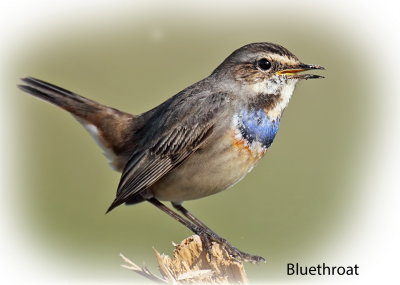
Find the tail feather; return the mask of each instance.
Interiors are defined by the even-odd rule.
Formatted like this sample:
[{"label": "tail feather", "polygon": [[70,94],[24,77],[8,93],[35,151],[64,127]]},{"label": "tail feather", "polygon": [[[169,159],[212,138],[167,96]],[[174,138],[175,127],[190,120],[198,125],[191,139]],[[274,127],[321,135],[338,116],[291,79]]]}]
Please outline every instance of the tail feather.
[{"label": "tail feather", "polygon": [[[31,77],[27,77],[20,79],[24,82],[28,84],[36,87],[54,91],[68,96],[69,95],[77,95],[70,91],[44,81]],[[24,85],[19,85],[22,86]]]},{"label": "tail feather", "polygon": [[107,106],[103,105],[55,85],[46,82],[32,77],[21,78],[25,85],[17,85],[21,90],[43,100],[58,106],[72,114],[85,128],[92,136],[104,151],[104,153],[109,160],[112,167],[121,172],[134,146],[134,135],[135,131],[138,127],[137,120],[138,116],[132,115]]},{"label": "tail feather", "polygon": [[57,86],[35,78],[27,77],[22,79],[21,80],[28,85],[17,85],[20,89],[38,98],[53,104],[62,108],[68,111],[74,115],[82,119],[91,115],[100,110],[108,107],[102,105],[96,102],[81,96],[70,91]]}]

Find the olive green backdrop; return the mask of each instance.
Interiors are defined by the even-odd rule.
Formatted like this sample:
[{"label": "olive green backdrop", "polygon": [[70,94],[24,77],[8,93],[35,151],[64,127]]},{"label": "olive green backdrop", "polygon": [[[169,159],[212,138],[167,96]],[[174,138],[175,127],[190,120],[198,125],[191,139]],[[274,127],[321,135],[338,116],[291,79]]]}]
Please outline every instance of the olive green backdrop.
[{"label": "olive green backdrop", "polygon": [[[282,120],[280,131],[267,155],[247,177],[228,191],[200,200],[187,202],[186,206],[213,229],[242,250],[264,256],[267,260],[266,264],[246,266],[251,279],[279,280],[287,278],[285,268],[287,262],[322,262],[330,259],[325,253],[332,250],[329,245],[349,228],[347,222],[362,192],[353,187],[354,177],[358,176],[359,159],[365,150],[362,145],[369,139],[365,127],[374,102],[370,88],[362,83],[369,80],[361,45],[352,39],[351,31],[336,27],[334,22],[323,22],[323,16],[307,17],[307,12],[293,13],[282,22],[279,13],[264,17],[260,10],[241,18],[217,12],[202,20],[194,11],[165,11],[164,15],[145,10],[141,16],[122,10],[119,18],[96,18],[68,22],[55,19],[41,30],[27,31],[25,41],[10,58],[8,80],[15,110],[19,115],[17,148],[18,172],[15,179],[21,186],[12,195],[16,218],[15,224],[50,263],[64,268],[66,278],[94,280],[143,280],[138,276],[120,267],[120,251],[140,264],[144,262],[151,268],[155,269],[152,247],[167,254],[172,250],[171,241],[178,242],[191,234],[186,229],[151,205],[146,203],[129,207],[122,206],[107,215],[103,214],[114,198],[120,175],[110,169],[98,146],[80,125],[64,111],[28,96],[15,88],[19,77],[33,76],[56,84],[97,101],[134,114],[150,109],[191,84],[205,77],[235,49],[250,42],[267,41],[281,44],[298,56],[303,62],[326,66],[325,79],[305,81],[299,84]],[[314,14],[310,6],[309,15]]]}]

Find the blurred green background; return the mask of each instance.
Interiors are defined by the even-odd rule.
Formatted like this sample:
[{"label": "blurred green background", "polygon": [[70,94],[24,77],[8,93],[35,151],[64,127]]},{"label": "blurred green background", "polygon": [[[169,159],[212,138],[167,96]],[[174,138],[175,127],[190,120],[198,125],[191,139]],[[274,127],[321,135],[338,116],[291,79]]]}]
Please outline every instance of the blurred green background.
[{"label": "blurred green background", "polygon": [[179,242],[192,233],[148,203],[119,208],[107,215],[103,215],[114,197],[120,174],[111,170],[97,145],[81,126],[64,111],[30,97],[15,88],[19,77],[33,76],[55,84],[107,105],[136,114],[152,108],[189,85],[205,77],[235,49],[250,42],[267,41],[278,43],[286,47],[306,63],[323,65],[327,68],[324,80],[310,80],[299,84],[282,120],[280,132],[266,156],[246,178],[229,190],[201,200],[185,202],[187,207],[214,230],[244,251],[264,256],[267,260],[266,264],[246,266],[250,279],[277,280],[287,278],[285,268],[287,262],[323,261],[331,243],[348,227],[346,221],[357,204],[357,197],[362,193],[352,187],[363,145],[368,138],[365,126],[373,105],[372,91],[364,83],[369,77],[362,47],[351,40],[352,35],[317,16],[307,17],[307,12],[294,13],[281,22],[282,13],[262,17],[259,10],[242,18],[214,13],[206,18],[195,17],[196,11],[143,12],[141,17],[132,16],[129,11],[122,11],[118,18],[97,18],[68,22],[55,19],[42,29],[27,32],[26,39],[11,58],[7,82],[12,82],[10,92],[18,118],[17,156],[19,189],[13,195],[17,225],[31,242],[42,251],[48,260],[56,260],[69,278],[112,280],[144,280],[120,266],[120,252],[139,263],[143,261],[151,268],[155,269],[152,247],[167,254],[172,251],[171,241]]}]

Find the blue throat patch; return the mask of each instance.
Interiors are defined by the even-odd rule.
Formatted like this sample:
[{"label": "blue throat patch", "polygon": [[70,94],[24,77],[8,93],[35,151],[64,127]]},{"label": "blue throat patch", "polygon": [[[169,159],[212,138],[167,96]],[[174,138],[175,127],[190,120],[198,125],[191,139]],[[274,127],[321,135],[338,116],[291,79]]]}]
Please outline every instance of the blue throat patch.
[{"label": "blue throat patch", "polygon": [[272,143],[279,128],[279,119],[273,120],[271,121],[267,115],[263,110],[243,110],[238,115],[238,128],[242,135],[245,140],[250,144],[254,141],[260,142],[267,149]]}]

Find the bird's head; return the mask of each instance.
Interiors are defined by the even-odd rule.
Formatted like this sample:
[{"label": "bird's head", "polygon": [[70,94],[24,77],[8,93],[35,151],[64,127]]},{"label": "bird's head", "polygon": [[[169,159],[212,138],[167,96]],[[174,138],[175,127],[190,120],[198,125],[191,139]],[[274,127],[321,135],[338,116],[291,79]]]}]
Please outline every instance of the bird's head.
[{"label": "bird's head", "polygon": [[246,45],[236,50],[215,70],[213,74],[224,77],[229,80],[233,80],[241,85],[242,94],[251,97],[262,97],[268,99],[267,101],[277,103],[281,102],[280,107],[280,111],[285,108],[293,92],[295,86],[298,81],[302,79],[309,79],[324,78],[318,75],[305,73],[302,72],[313,70],[321,70],[325,68],[322,66],[302,63],[295,55],[282,46],[276,44],[264,43],[254,43]]}]

